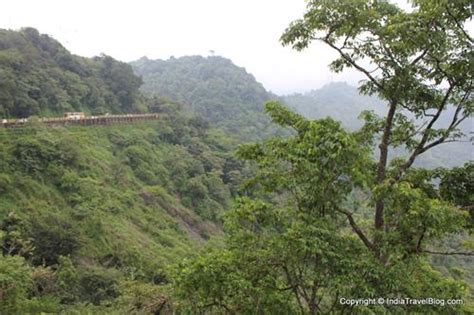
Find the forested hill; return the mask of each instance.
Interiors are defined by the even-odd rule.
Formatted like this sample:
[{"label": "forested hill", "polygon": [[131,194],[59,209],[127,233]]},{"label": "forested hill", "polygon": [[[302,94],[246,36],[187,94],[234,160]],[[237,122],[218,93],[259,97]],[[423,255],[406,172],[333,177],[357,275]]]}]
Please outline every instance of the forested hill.
[{"label": "forested hill", "polygon": [[35,28],[25,28],[19,31],[0,30],[0,117],[10,118],[37,115],[46,116],[62,114],[66,111],[83,111],[93,113],[101,113],[136,112],[145,110],[145,106],[139,91],[141,79],[135,75],[129,65],[104,55],[92,58],[80,57],[72,54],[57,41],[47,35],[40,34]]},{"label": "forested hill", "polygon": [[142,76],[144,84],[141,89],[148,95],[162,95],[183,104],[186,109],[203,117],[214,125],[218,126],[231,133],[236,134],[247,140],[266,133],[270,127],[269,120],[263,112],[264,102],[278,97],[271,94],[250,74],[243,68],[237,66],[228,59],[216,56],[207,57],[197,56],[188,56],[179,58],[171,58],[167,60],[151,60],[145,57],[131,63],[132,67],[138,75]]},{"label": "forested hill", "polygon": [[0,128],[0,297],[0,314],[59,313],[96,314],[123,313],[123,309],[131,313],[158,313],[167,298],[172,265],[197,252],[208,239],[220,238],[222,231],[222,216],[229,208],[241,182],[249,171],[231,153],[237,143],[221,131],[211,128],[203,119],[181,112],[179,105],[156,98],[148,99],[138,90],[142,80],[133,73],[132,67],[107,56],[85,58],[72,55],[57,41],[30,28],[17,31],[0,30],[0,117],[25,117],[33,115],[62,115],[63,111],[79,110],[91,113],[145,111],[149,105],[166,113],[161,120],[109,126],[49,126],[33,123],[18,129]]},{"label": "forested hill", "polygon": [[[318,119],[326,117],[331,117],[336,120],[341,121],[344,127],[353,130],[360,128],[364,122],[358,118],[361,112],[365,110],[371,110],[380,115],[384,115],[386,111],[386,107],[382,101],[374,96],[367,96],[359,94],[357,88],[346,83],[342,82],[335,82],[326,85],[319,89],[302,94],[293,94],[282,97],[282,99],[287,106],[298,112],[308,118],[314,119]],[[465,135],[460,142],[451,143],[447,143],[433,149],[421,156],[418,164],[428,167],[437,167],[441,166],[450,167],[459,166],[474,158],[471,141],[468,139],[473,131],[474,120],[471,118],[460,124],[460,129]],[[452,113],[441,117],[437,126],[444,127],[448,126],[453,113],[453,108],[448,108],[447,111]],[[398,156],[405,153],[401,150],[396,150]]]}]

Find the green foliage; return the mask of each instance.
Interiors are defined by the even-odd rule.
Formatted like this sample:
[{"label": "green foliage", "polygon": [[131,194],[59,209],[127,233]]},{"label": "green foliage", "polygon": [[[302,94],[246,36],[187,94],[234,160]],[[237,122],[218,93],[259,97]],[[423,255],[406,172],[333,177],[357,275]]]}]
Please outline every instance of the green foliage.
[{"label": "green foliage", "polygon": [[436,175],[441,179],[440,186],[440,193],[442,198],[455,204],[464,209],[468,210],[470,214],[470,218],[469,222],[471,230],[474,226],[474,193],[473,195],[474,187],[474,163],[472,162],[465,163],[462,167],[458,167],[447,170],[443,169],[438,170]]},{"label": "green foliage", "polygon": [[[273,172],[262,172],[260,183],[269,191],[277,191],[281,189],[289,189],[295,192],[295,196],[303,205],[320,209],[319,212],[324,213],[332,208],[337,208],[341,204],[343,196],[353,189],[357,185],[364,185],[363,171],[371,168],[369,161],[369,151],[365,148],[359,146],[355,137],[348,133],[336,122],[330,119],[315,121],[308,121],[299,116],[293,116],[293,120],[288,118],[294,115],[280,105],[273,103],[268,103],[267,108],[275,120],[280,119],[282,126],[294,128],[298,135],[285,139],[278,138],[270,139],[265,145],[245,145],[240,148],[239,153],[242,158],[256,160],[259,166],[275,168]],[[312,192],[302,195],[297,192],[306,190]],[[293,165],[289,170],[288,165]],[[288,181],[291,177],[292,181]]]},{"label": "green foliage", "polygon": [[[102,127],[50,127],[32,126],[28,132],[20,133],[6,129],[7,137],[1,138],[0,165],[5,185],[0,202],[0,244],[5,255],[23,256],[30,271],[26,292],[8,306],[25,312],[112,312],[127,309],[140,313],[169,308],[169,304],[160,306],[154,298],[168,298],[163,288],[169,280],[166,266],[193,253],[203,241],[220,233],[220,218],[230,202],[230,188],[223,183],[224,161],[230,159],[230,145],[222,138],[207,136],[215,132],[198,121],[171,111],[167,120],[137,124]],[[192,189],[193,182],[204,187],[204,196]],[[178,139],[179,143],[170,143],[164,133]],[[231,170],[239,174],[242,165],[234,165]],[[126,282],[134,282],[129,288],[124,288]],[[175,130],[180,133],[179,138],[174,134]]]},{"label": "green foliage", "polygon": [[58,259],[59,264],[57,269],[57,273],[56,275],[57,279],[58,295],[60,299],[61,303],[69,304],[75,302],[79,299],[80,294],[79,279],[78,271],[73,264],[70,258],[62,256],[61,255]]},{"label": "green foliage", "polygon": [[73,254],[78,250],[80,243],[78,230],[73,227],[70,223],[56,216],[48,215],[48,216],[35,217],[35,221],[31,222],[31,230],[30,234],[34,248],[33,253],[33,263],[37,265],[44,265],[49,266],[57,264],[59,256],[65,256]]},{"label": "green foliage", "polygon": [[141,79],[134,75],[130,66],[104,55],[90,59],[76,56],[70,53],[58,42],[47,35],[43,35],[33,28],[25,28],[19,31],[0,30],[0,116],[5,118],[24,117],[35,115],[45,116],[52,115],[61,115],[66,111],[82,111],[91,113],[122,112],[134,112],[147,110],[146,105],[138,90],[141,84]]},{"label": "green foliage", "polygon": [[50,267],[38,266],[33,270],[31,278],[33,282],[33,295],[42,297],[46,296],[50,296],[58,292],[58,286],[57,275],[54,269]]},{"label": "green foliage", "polygon": [[[453,203],[464,203],[469,190],[469,173],[464,168],[445,173],[438,187],[433,173],[412,166],[420,155],[443,143],[460,138],[459,125],[472,114],[472,75],[470,70],[472,41],[463,24],[472,14],[472,5],[467,1],[413,1],[414,10],[404,11],[389,1],[349,1],[309,1],[304,17],[292,23],[282,36],[282,42],[298,50],[308,47],[312,41],[320,41],[336,51],[339,57],[330,65],[333,71],[338,72],[353,67],[367,77],[360,87],[362,94],[375,94],[389,106],[385,117],[378,117],[375,113],[365,112],[366,122],[358,132],[348,132],[332,119],[307,120],[274,102],[267,103],[267,111],[274,122],[293,130],[292,137],[268,139],[265,143],[242,146],[239,150],[240,156],[255,163],[257,167],[255,177],[247,182],[246,191],[253,199],[240,199],[225,220],[227,233],[225,250],[196,258],[179,266],[176,287],[185,307],[194,308],[201,312],[279,313],[278,311],[309,314],[340,312],[395,313],[440,311],[437,305],[367,305],[356,309],[340,303],[339,297],[432,297],[445,300],[468,298],[468,285],[432,269],[425,253],[441,253],[430,249],[448,236],[463,233],[468,213]],[[444,305],[443,312],[469,312],[470,305]],[[388,161],[394,147],[406,149],[404,156]],[[379,151],[376,162],[371,159],[371,152],[376,144]],[[446,114],[450,117],[446,126],[439,125]],[[350,199],[357,195],[365,197],[355,201]],[[283,297],[284,302],[280,307],[278,297]],[[455,110],[446,110],[451,103]],[[460,272],[452,272],[457,278]]]},{"label": "green foliage", "polygon": [[4,174],[0,174],[0,193],[4,193],[6,192],[8,188],[11,183],[11,179],[8,175]]},{"label": "green foliage", "polygon": [[8,314],[17,313],[22,311],[22,305],[26,302],[28,289],[31,287],[31,274],[32,270],[20,256],[6,256],[0,255],[0,312]]},{"label": "green foliage", "polygon": [[165,60],[150,60],[145,57],[131,63],[136,73],[143,77],[144,84],[141,89],[148,95],[165,96],[184,105],[183,109],[203,117],[205,121],[192,121],[192,124],[204,125],[208,122],[223,129],[229,134],[245,141],[258,139],[273,133],[275,129],[264,114],[262,104],[269,99],[276,99],[275,95],[268,93],[260,83],[256,82],[255,78],[244,69],[236,66],[230,60],[220,57],[214,57],[188,56],[190,57],[172,58]]},{"label": "green foliage", "polygon": [[41,172],[45,171],[48,166],[59,166],[68,164],[72,166],[76,162],[77,152],[68,149],[71,148],[63,143],[54,142],[48,139],[32,139],[19,139],[12,153],[14,160],[11,162],[16,164],[23,171],[27,173],[39,175]]},{"label": "green foliage", "polygon": [[55,313],[59,310],[57,298],[51,295],[56,289],[55,284],[54,273],[49,269],[40,267],[33,269],[21,256],[6,256],[0,255],[0,312],[3,314],[14,314],[37,313],[42,312]]},{"label": "green foliage", "polygon": [[467,162],[464,166],[450,169],[448,170],[440,169],[438,175],[441,179],[440,186],[440,193],[446,200],[454,202],[457,205],[468,208],[472,208],[474,201],[474,196],[471,194],[474,190],[474,162]]},{"label": "green foliage", "polygon": [[278,283],[276,275],[269,272],[269,267],[256,263],[244,264],[238,254],[224,250],[214,250],[207,255],[181,264],[176,272],[176,296],[183,300],[176,305],[179,311],[185,313],[211,313],[215,314],[226,313],[237,313],[248,314],[266,312],[273,314],[288,314],[295,313],[295,308],[287,301],[291,298],[286,290],[274,290]]},{"label": "green foliage", "polygon": [[[378,96],[387,106],[386,116],[377,122],[371,117],[363,132],[372,131],[368,139],[377,139],[379,152],[374,183],[372,187],[374,211],[374,227],[377,233],[373,236],[373,247],[379,259],[384,260],[390,256],[389,247],[383,244],[390,233],[393,212],[389,209],[391,189],[401,189],[405,196],[419,194],[414,198],[402,198],[419,213],[421,202],[428,212],[451,212],[435,198],[426,196],[408,188],[412,184],[410,176],[412,167],[419,158],[442,144],[459,140],[463,135],[460,125],[471,118],[474,108],[472,93],[472,39],[465,25],[472,15],[472,4],[468,1],[456,1],[432,0],[412,1],[413,10],[405,10],[388,1],[335,1],[311,1],[303,18],[292,23],[281,37],[282,43],[298,50],[306,49],[314,40],[320,42],[333,50],[339,56],[331,63],[331,69],[337,73],[349,67],[359,71],[365,79],[358,89],[364,94]],[[396,153],[393,147],[399,147],[402,151],[401,157],[389,165],[389,157]],[[422,228],[418,236],[420,248],[426,235]],[[453,213],[461,212],[450,205]]]},{"label": "green foliage", "polygon": [[118,303],[122,310],[126,310],[132,314],[145,314],[143,313],[157,314],[162,312],[166,313],[171,312],[170,301],[165,289],[155,285],[137,282],[135,281],[127,281],[120,284],[120,288],[121,296]]},{"label": "green foliage", "polygon": [[3,255],[19,255],[25,257],[29,257],[32,253],[33,249],[32,242],[31,238],[28,238],[28,234],[26,225],[14,212],[10,212],[4,220],[0,222],[0,244]]},{"label": "green foliage", "polygon": [[[371,298],[401,296],[415,298],[429,296],[444,299],[466,298],[467,289],[465,284],[444,276],[430,267],[425,256],[420,254],[423,249],[420,235],[432,241],[453,232],[461,231],[466,213],[439,199],[438,191],[430,180],[431,172],[412,169],[400,183],[377,186],[372,190],[375,198],[383,196],[385,202],[387,231],[383,235],[371,229],[361,206],[350,202],[354,190],[364,191],[374,186],[375,168],[371,160],[370,145],[359,141],[359,134],[345,131],[339,124],[330,119],[310,121],[292,113],[277,103],[268,103],[267,109],[271,117],[283,126],[293,128],[294,136],[287,138],[273,138],[262,144],[241,146],[239,156],[255,162],[258,167],[254,178],[246,184],[253,197],[238,199],[232,210],[225,215],[226,247],[185,262],[179,265],[174,278],[180,308],[206,313],[226,312],[251,313],[255,311],[266,313],[308,313],[349,311],[348,306],[341,304],[338,298],[360,296]],[[364,309],[370,312],[436,311],[437,306],[371,305]],[[375,236],[382,239],[387,257],[380,261],[370,239]],[[461,306],[447,306],[452,312]]]},{"label": "green foliage", "polygon": [[116,298],[119,294],[117,286],[117,277],[113,272],[102,269],[95,270],[89,270],[84,272],[80,275],[79,282],[82,291],[81,294],[81,299],[92,303],[98,305],[105,300],[112,299]]}]

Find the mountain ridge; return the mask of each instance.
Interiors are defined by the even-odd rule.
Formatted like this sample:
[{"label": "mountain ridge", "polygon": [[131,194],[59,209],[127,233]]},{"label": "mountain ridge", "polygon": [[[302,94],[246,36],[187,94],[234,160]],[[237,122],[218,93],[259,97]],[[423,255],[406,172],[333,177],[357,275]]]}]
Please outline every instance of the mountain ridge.
[{"label": "mountain ridge", "polygon": [[159,59],[153,60],[143,57],[136,61],[130,63],[137,75],[141,76],[144,82],[141,89],[146,95],[151,96],[159,95],[167,97],[174,101],[181,103],[186,110],[194,114],[198,114],[215,126],[222,128],[230,134],[238,134],[245,140],[255,140],[258,133],[269,134],[275,130],[270,127],[270,121],[264,112],[264,103],[269,100],[278,98],[277,96],[267,91],[245,68],[236,66],[230,59],[218,56],[203,57],[195,55],[163,60]]}]

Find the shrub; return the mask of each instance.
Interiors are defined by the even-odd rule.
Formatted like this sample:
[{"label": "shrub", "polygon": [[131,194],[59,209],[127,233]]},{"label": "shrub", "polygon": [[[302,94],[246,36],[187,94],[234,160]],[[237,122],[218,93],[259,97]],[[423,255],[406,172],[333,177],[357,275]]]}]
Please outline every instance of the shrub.
[{"label": "shrub", "polygon": [[119,292],[117,286],[117,276],[115,273],[101,269],[95,269],[84,272],[81,277],[79,281],[80,286],[82,291],[82,298],[98,306],[102,301],[106,300],[113,299],[119,296]]},{"label": "shrub", "polygon": [[31,236],[33,240],[34,249],[33,254],[33,263],[37,265],[44,265],[49,266],[57,264],[59,256],[65,256],[73,254],[79,247],[80,244],[77,231],[71,224],[56,216],[50,215],[45,217],[40,217],[32,222],[32,227]]},{"label": "shrub", "polygon": [[22,257],[18,256],[6,256],[0,255],[0,314],[13,314],[22,312],[22,307],[27,299],[27,293],[32,284],[31,279],[31,268],[27,265]]}]

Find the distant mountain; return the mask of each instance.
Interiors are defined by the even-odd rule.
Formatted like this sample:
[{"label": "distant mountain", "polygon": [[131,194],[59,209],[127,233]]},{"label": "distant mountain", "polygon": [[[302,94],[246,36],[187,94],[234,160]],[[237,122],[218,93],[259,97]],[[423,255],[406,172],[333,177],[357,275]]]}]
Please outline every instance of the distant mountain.
[{"label": "distant mountain", "polygon": [[133,112],[142,111],[146,109],[139,91],[141,79],[135,75],[129,65],[104,55],[92,58],[79,57],[72,54],[57,41],[47,35],[41,34],[34,28],[25,28],[19,31],[5,30],[0,29],[0,117],[11,118],[35,115],[48,116],[61,114],[66,111],[82,111],[94,113],[116,112]]},{"label": "distant mountain", "polygon": [[214,125],[222,128],[229,133],[240,135],[244,139],[255,139],[264,134],[269,133],[270,124],[268,118],[263,111],[264,102],[278,97],[271,94],[250,74],[244,69],[233,64],[231,60],[215,56],[210,57],[194,56],[188,56],[179,58],[171,58],[167,60],[151,60],[145,57],[131,63],[136,74],[142,76],[143,82],[142,91],[148,95],[156,95],[165,96],[176,102],[182,103],[185,109],[193,113],[197,113]]},{"label": "distant mountain", "polygon": [[358,119],[359,114],[364,110],[373,110],[380,115],[384,114],[385,107],[382,101],[376,98],[359,94],[358,89],[343,82],[335,82],[325,85],[320,89],[311,91],[303,94],[292,94],[283,97],[283,101],[291,108],[308,118],[314,119],[326,117],[331,117],[336,120],[341,121],[346,128],[352,129],[356,129],[362,126],[363,121]]},{"label": "distant mountain", "polygon": [[[321,89],[315,90],[302,94],[293,94],[282,97],[285,104],[292,109],[308,118],[315,119],[329,117],[342,122],[343,126],[349,129],[354,130],[362,126],[363,121],[357,118],[363,110],[372,110],[377,114],[382,116],[386,114],[386,106],[383,101],[373,96],[360,95],[356,87],[343,82],[336,82],[325,85]],[[449,167],[458,166],[474,158],[474,152],[472,144],[469,140],[469,136],[473,131],[474,122],[472,118],[460,125],[460,129],[467,136],[460,142],[443,144],[423,154],[417,163],[426,167],[431,167],[444,166]],[[435,125],[439,128],[445,127],[449,125],[449,120],[453,112],[452,108],[448,109],[451,114],[441,116],[440,121]],[[403,150],[397,150],[396,155],[404,155]]]}]

